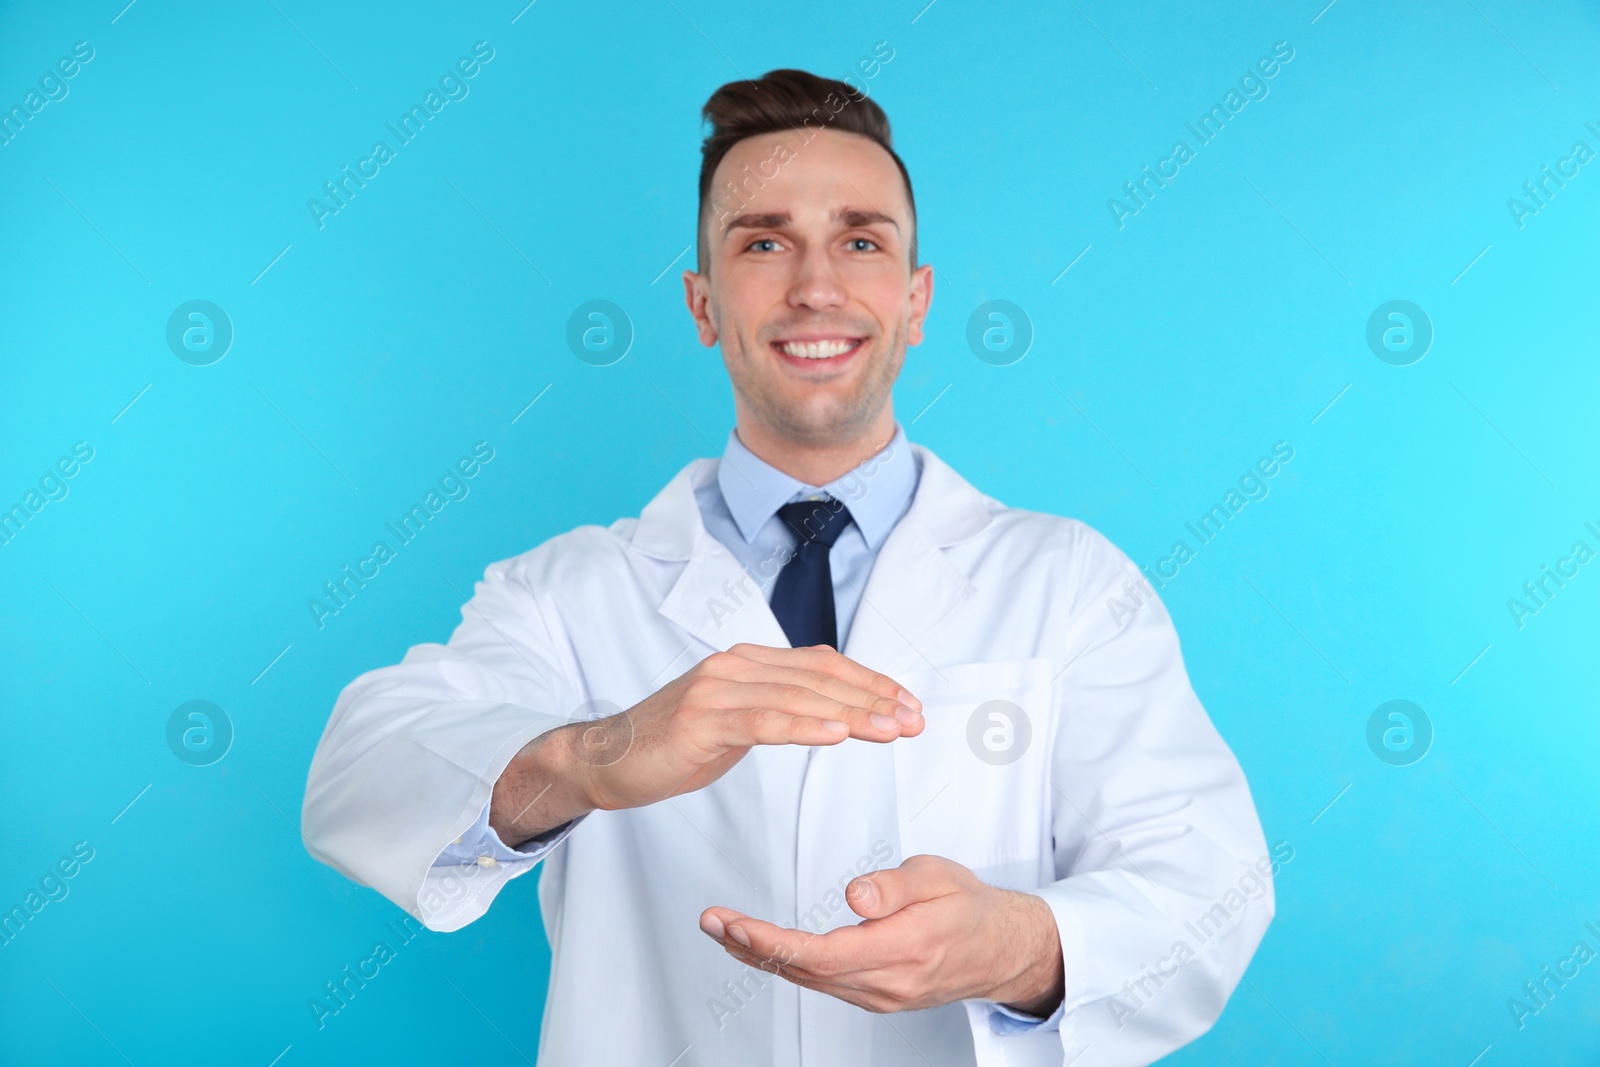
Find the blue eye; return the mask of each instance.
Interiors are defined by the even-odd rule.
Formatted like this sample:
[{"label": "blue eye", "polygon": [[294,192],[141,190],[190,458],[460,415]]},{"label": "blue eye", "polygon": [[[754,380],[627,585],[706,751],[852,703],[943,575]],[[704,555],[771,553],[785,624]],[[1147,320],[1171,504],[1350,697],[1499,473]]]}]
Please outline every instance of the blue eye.
[{"label": "blue eye", "polygon": [[864,245],[871,246],[865,249],[853,247],[853,250],[862,251],[867,251],[874,250],[878,247],[874,241],[866,238],[855,238],[850,241],[851,246]]},{"label": "blue eye", "polygon": [[[776,241],[772,239],[758,239],[751,242],[749,249],[764,251],[775,250],[776,245]],[[758,245],[770,245],[775,247],[772,249],[757,249]]]}]

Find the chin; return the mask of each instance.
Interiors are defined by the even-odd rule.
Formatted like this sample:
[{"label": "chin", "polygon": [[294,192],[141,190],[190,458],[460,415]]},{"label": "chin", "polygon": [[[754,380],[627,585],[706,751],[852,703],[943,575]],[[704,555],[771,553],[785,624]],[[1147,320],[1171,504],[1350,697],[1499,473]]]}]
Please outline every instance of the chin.
[{"label": "chin", "polygon": [[854,440],[864,432],[873,420],[877,407],[860,395],[845,397],[796,397],[782,408],[774,422],[783,428],[784,435],[811,445],[843,444]]}]

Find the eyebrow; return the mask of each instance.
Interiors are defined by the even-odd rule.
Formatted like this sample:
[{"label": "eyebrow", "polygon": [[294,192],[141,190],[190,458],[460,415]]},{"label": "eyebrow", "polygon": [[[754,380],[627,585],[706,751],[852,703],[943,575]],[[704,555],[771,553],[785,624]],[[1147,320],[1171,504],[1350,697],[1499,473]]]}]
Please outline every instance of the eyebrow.
[{"label": "eyebrow", "polygon": [[[900,233],[898,221],[881,211],[846,208],[831,212],[831,219],[847,228],[860,227],[887,223]],[[789,212],[774,212],[770,213],[748,213],[737,216],[728,222],[724,232],[729,233],[738,228],[761,229],[778,229],[792,224],[793,218]]]}]

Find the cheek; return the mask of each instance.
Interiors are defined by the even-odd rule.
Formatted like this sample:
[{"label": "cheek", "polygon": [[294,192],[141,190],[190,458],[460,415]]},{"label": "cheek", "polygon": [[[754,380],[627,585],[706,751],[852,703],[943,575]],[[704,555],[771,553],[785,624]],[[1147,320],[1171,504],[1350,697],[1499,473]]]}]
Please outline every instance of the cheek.
[{"label": "cheek", "polygon": [[814,314],[809,309],[790,303],[791,288],[788,283],[769,278],[756,280],[730,288],[724,295],[725,302],[721,305],[722,323],[725,330],[733,334],[748,348],[764,348],[766,333]]},{"label": "cheek", "polygon": [[738,332],[756,330],[765,318],[784,305],[786,289],[774,272],[747,271],[727,278],[717,292],[714,301],[719,313],[721,327]]},{"label": "cheek", "polygon": [[886,337],[892,336],[901,329],[910,312],[909,295],[903,278],[890,277],[872,280],[852,289],[852,296],[862,305],[866,307]]}]

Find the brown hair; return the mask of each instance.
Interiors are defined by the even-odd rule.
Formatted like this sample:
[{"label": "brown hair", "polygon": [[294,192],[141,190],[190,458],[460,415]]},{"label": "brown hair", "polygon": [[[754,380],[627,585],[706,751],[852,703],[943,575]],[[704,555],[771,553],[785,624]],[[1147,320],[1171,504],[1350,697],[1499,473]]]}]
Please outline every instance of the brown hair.
[{"label": "brown hair", "polygon": [[707,101],[701,113],[712,129],[703,142],[699,187],[699,217],[697,225],[698,270],[703,274],[710,268],[705,232],[710,206],[711,182],[718,165],[735,143],[764,133],[791,130],[801,134],[802,144],[810,141],[817,129],[830,128],[867,137],[887,151],[901,172],[911,213],[910,258],[913,269],[917,265],[916,212],[911,181],[904,163],[892,147],[890,123],[882,108],[851,84],[793,69],[778,69],[755,79],[725,83]]}]

